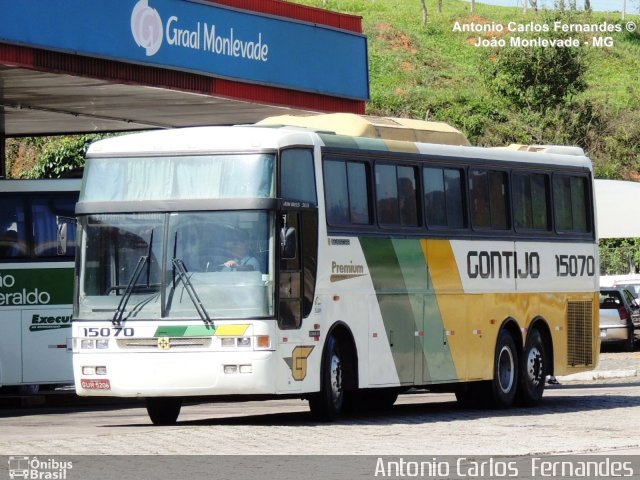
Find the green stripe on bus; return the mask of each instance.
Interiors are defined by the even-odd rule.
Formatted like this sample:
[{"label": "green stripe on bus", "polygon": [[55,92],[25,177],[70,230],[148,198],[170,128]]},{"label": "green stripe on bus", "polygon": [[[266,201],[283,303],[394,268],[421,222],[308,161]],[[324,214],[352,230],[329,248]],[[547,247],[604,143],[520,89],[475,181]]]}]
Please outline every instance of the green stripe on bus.
[{"label": "green stripe on bus", "polygon": [[410,299],[406,293],[407,289],[393,244],[390,239],[368,238],[361,238],[360,242],[368,265],[382,317],[398,377],[401,384],[415,384],[415,319]]},{"label": "green stripe on bus", "polygon": [[421,242],[417,240],[394,240],[393,242],[416,319],[417,331],[422,331],[421,350],[423,365],[423,378],[425,382],[451,380],[456,378],[455,365],[446,339],[444,323],[437,302]]},{"label": "green stripe on bus", "polygon": [[[443,322],[435,294],[430,288],[432,284],[420,240],[400,239],[361,238],[360,242],[366,259],[387,334],[399,379],[403,383],[424,383],[451,380],[456,378],[455,367],[447,341]],[[416,332],[424,332],[422,336],[416,337]]]},{"label": "green stripe on bus", "polygon": [[331,147],[344,148],[355,149],[359,148],[356,142],[354,137],[333,135],[334,134],[328,134],[318,133],[323,142],[327,147]]},{"label": "green stripe on bus", "polygon": [[158,327],[153,337],[192,337],[213,336],[215,332],[215,326],[208,326],[202,325],[200,326],[166,326]]},{"label": "green stripe on bus", "polygon": [[355,141],[358,147],[358,148],[367,150],[388,151],[390,150],[384,140],[380,139],[369,138],[363,137],[356,137]]}]

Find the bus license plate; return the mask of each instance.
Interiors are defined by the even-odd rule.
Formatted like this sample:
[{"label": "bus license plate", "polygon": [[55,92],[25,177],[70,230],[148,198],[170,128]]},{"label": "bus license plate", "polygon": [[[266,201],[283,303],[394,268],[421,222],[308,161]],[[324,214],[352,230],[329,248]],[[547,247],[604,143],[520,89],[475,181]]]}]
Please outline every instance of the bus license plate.
[{"label": "bus license plate", "polygon": [[111,390],[110,381],[107,379],[81,379],[81,386],[83,389],[100,390]]}]

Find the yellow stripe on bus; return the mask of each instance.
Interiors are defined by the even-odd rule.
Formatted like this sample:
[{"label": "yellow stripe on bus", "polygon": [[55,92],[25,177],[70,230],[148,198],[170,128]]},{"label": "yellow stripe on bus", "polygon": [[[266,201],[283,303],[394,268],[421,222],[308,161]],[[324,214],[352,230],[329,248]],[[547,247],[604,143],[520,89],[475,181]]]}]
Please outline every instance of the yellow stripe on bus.
[{"label": "yellow stripe on bus", "polygon": [[[566,332],[567,324],[567,301],[587,301],[598,305],[598,294],[590,292],[578,293],[565,292],[531,293],[526,292],[465,294],[459,272],[449,240],[422,240],[422,247],[429,271],[453,360],[460,379],[490,379],[493,375],[493,358],[498,332],[504,320],[511,318],[517,322],[522,332],[522,337],[526,338],[528,328],[536,318],[543,318],[548,326],[553,339],[553,352],[556,376],[586,370],[581,366],[568,366]],[[599,348],[598,329],[595,325],[593,343],[594,353]],[[486,358],[484,362],[470,362],[470,358]]]},{"label": "yellow stripe on bus", "polygon": [[247,330],[249,326],[248,324],[225,324],[216,326],[215,336],[243,336]]}]

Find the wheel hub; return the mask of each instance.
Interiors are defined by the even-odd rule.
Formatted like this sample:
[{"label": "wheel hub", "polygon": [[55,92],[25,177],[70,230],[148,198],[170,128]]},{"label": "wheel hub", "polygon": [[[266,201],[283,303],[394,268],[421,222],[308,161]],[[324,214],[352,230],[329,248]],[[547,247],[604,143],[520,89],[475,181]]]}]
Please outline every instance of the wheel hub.
[{"label": "wheel hub", "polygon": [[543,379],[543,369],[542,354],[538,348],[533,347],[529,350],[527,358],[527,373],[529,382],[535,386],[538,386]]},{"label": "wheel hub", "polygon": [[498,377],[499,385],[503,393],[509,393],[513,388],[515,377],[515,363],[512,351],[505,345],[500,351],[498,358]]}]

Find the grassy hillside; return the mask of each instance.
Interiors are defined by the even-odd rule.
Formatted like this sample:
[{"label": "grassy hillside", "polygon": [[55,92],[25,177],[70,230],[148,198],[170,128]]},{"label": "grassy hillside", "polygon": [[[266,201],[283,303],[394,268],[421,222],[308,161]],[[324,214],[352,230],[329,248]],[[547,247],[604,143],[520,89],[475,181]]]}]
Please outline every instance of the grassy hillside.
[{"label": "grassy hillside", "polygon": [[[497,145],[511,142],[532,143],[567,143],[581,145],[595,161],[598,177],[640,179],[640,94],[640,34],[625,31],[610,34],[615,42],[612,48],[579,47],[587,67],[585,77],[587,88],[572,99],[584,110],[560,123],[530,115],[525,109],[515,109],[492,91],[485,74],[487,65],[495,60],[498,50],[472,46],[478,35],[488,38],[492,35],[453,31],[454,24],[484,24],[494,22],[507,26],[508,22],[546,24],[552,12],[525,12],[520,8],[497,7],[478,3],[474,13],[470,14],[470,3],[454,0],[443,0],[443,12],[439,14],[436,0],[427,0],[429,15],[427,24],[423,26],[420,0],[318,0],[294,0],[295,2],[361,16],[369,44],[370,80],[371,99],[367,107],[368,113],[444,120],[465,131],[473,143],[481,145]],[[572,12],[563,17],[563,23],[621,23],[620,13]],[[592,38],[590,34],[574,34],[583,41]],[[626,21],[640,22],[640,17],[627,15]]]}]

